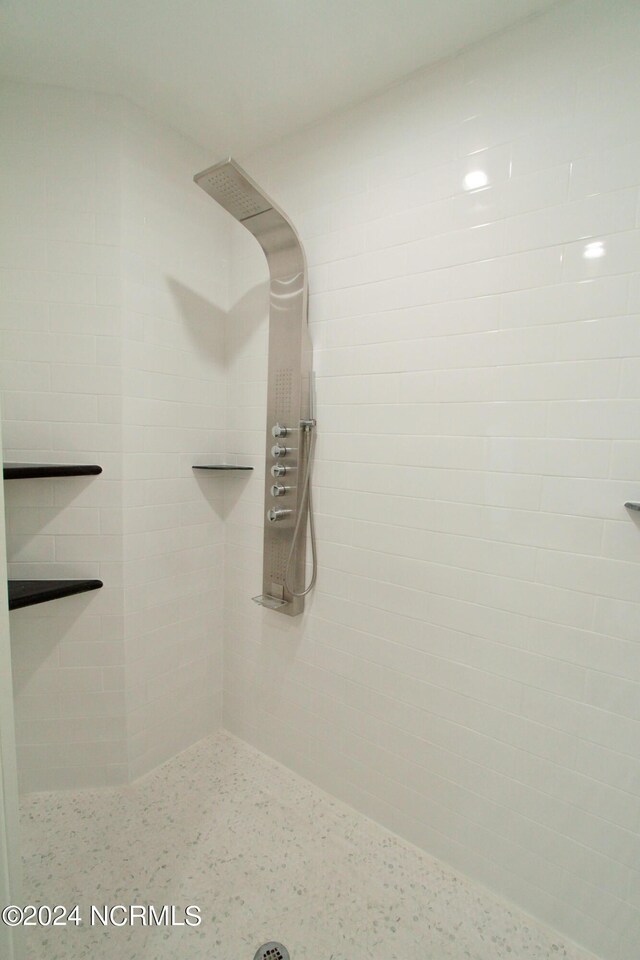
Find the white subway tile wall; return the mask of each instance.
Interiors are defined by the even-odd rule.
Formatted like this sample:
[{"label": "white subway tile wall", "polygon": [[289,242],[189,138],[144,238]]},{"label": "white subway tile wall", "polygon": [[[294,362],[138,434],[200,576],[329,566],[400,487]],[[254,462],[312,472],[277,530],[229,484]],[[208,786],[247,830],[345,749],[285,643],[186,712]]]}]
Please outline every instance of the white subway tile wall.
[{"label": "white subway tile wall", "polygon": [[112,784],[129,780],[215,728],[221,716],[222,584],[224,540],[221,486],[194,477],[192,463],[223,455],[224,347],[228,265],[228,229],[224,215],[191,183],[192,174],[207,164],[208,155],[116,98],[16,83],[2,85],[1,189],[3,225],[0,243],[0,313],[5,459],[97,462],[104,467],[100,477],[13,481],[6,484],[9,573],[17,578],[98,577],[105,581],[102,590],[11,613],[20,778],[24,790]]},{"label": "white subway tile wall", "polygon": [[5,484],[9,573],[18,579],[96,577],[105,581],[103,590],[11,613],[12,650],[20,781],[23,790],[111,784],[128,779],[127,721],[125,703],[121,525],[113,521],[122,508],[121,323],[118,237],[104,234],[105,217],[120,219],[121,185],[113,175],[122,148],[120,133],[109,125],[106,99],[85,93],[6,82],[2,86],[1,200],[3,213],[0,246],[0,318],[5,460],[101,463],[104,472],[98,477],[11,481]]},{"label": "white subway tile wall", "polygon": [[220,477],[193,473],[192,464],[224,459],[226,384],[225,353],[225,321],[228,305],[230,235],[227,215],[193,184],[193,175],[211,163],[210,156],[148,118],[143,111],[125,104],[122,120],[126,148],[123,165],[123,452],[124,632],[127,661],[130,776],[137,777],[216,728],[221,723],[224,579],[224,538],[223,489]]},{"label": "white subway tile wall", "polygon": [[640,937],[640,516],[624,509],[625,500],[640,500],[640,285],[639,158],[640,9],[636,3],[577,0],[487,41],[342,114],[240,161],[292,217],[308,253],[319,426],[315,488],[320,566],[317,589],[300,621],[279,617],[250,603],[261,582],[262,482],[266,383],[266,265],[243,228],[235,226],[228,350],[228,450],[258,468],[247,485],[227,487],[225,726],[434,854],[505,895],[607,960],[637,960]]}]

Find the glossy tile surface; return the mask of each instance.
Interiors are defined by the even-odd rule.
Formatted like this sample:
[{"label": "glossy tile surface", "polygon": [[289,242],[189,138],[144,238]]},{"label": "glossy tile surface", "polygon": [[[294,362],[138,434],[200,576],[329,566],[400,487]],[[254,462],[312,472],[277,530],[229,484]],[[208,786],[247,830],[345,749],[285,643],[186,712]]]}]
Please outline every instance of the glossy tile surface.
[{"label": "glossy tile surface", "polygon": [[640,110],[640,4],[635,0],[573,0],[382,92],[379,96],[242,158],[243,164],[295,222],[307,254],[318,423],[314,486],[319,565],[317,584],[302,617],[286,625],[251,602],[262,572],[263,438],[267,331],[264,259],[240,226],[234,234],[228,352],[227,452],[257,468],[227,506],[225,578],[224,727],[607,960],[638,960],[640,953],[640,514],[623,505],[640,499]]},{"label": "glossy tile surface", "polygon": [[180,918],[185,905],[199,904],[204,921],[199,928],[71,927],[29,932],[29,960],[251,960],[259,944],[274,939],[288,946],[293,960],[469,960],[546,960],[550,957],[587,960],[587,955],[568,945],[489,894],[231,735],[220,733],[203,740],[130,787],[99,791],[33,794],[23,801],[26,900],[38,903],[80,904],[86,918],[89,904],[175,904]]}]

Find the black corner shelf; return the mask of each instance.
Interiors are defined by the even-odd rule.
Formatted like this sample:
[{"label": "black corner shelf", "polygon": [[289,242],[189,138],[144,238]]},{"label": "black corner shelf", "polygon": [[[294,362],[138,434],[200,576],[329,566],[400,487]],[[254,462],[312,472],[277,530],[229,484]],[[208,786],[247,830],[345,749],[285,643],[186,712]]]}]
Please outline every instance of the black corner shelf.
[{"label": "black corner shelf", "polygon": [[193,470],[229,471],[252,471],[254,467],[241,465],[227,464],[214,464],[210,465],[193,465]]},{"label": "black corner shelf", "polygon": [[96,579],[80,579],[76,580],[8,580],[9,609],[12,610],[98,589],[103,586],[103,581]]},{"label": "black corner shelf", "polygon": [[44,463],[14,463],[8,462],[3,464],[3,473],[4,479],[18,479],[96,475],[102,473],[102,467],[95,464],[66,464]]}]

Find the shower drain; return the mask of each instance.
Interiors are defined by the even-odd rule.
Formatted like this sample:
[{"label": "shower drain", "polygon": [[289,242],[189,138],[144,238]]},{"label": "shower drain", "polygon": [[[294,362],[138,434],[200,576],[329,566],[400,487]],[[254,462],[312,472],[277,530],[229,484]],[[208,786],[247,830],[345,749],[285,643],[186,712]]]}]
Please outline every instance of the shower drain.
[{"label": "shower drain", "polygon": [[269,942],[262,945],[257,951],[254,957],[254,960],[290,960],[290,956],[286,947],[279,943],[275,942]]}]

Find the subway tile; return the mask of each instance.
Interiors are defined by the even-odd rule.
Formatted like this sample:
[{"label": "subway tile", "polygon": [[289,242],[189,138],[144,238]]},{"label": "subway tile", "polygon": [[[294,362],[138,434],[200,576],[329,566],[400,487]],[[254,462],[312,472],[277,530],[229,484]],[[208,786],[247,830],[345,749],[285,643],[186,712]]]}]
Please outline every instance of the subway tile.
[{"label": "subway tile", "polygon": [[593,156],[576,159],[572,164],[571,174],[570,195],[573,199],[604,193],[623,188],[637,186],[637,171],[635,165],[637,146],[634,142],[617,146],[613,149],[600,151]]},{"label": "subway tile", "polygon": [[[500,297],[500,309],[501,327],[516,327],[541,324],[567,324],[579,320],[595,320],[605,317],[620,317],[626,313],[629,281],[626,277],[606,277],[505,293]],[[566,336],[571,338],[570,331]],[[560,327],[559,333],[564,333]]]},{"label": "subway tile", "polygon": [[634,488],[632,483],[618,480],[604,480],[585,478],[556,478],[545,477],[542,481],[541,506],[544,511],[575,516],[620,520],[628,517],[623,503],[634,497]]},{"label": "subway tile", "polygon": [[637,562],[640,557],[640,533],[637,522],[633,521],[633,513],[629,510],[629,522],[607,522],[605,525],[602,546],[602,556],[618,560]]},{"label": "subway tile", "polygon": [[561,324],[557,331],[557,343],[558,359],[586,359],[608,357],[626,357],[635,352],[639,337],[637,317],[631,316],[620,316]]},{"label": "subway tile", "polygon": [[41,271],[24,269],[22,270],[0,267],[0,301],[10,303],[24,301],[32,305],[49,301],[52,289],[49,275]]},{"label": "subway tile", "polygon": [[612,234],[599,233],[596,240],[587,239],[565,245],[563,259],[563,279],[571,282],[611,275],[630,274],[637,270],[638,258],[640,251],[640,230],[629,229],[623,232]]},{"label": "subway tile", "polygon": [[544,582],[582,592],[590,596],[608,596],[623,600],[633,600],[637,596],[636,581],[637,568],[634,563],[603,558],[595,558],[573,555],[566,553],[554,552],[540,559],[538,570],[539,579]]},{"label": "subway tile", "polygon": [[551,246],[583,240],[582,255],[589,240],[620,231],[632,230],[635,226],[635,188],[633,188],[541,210],[509,219],[506,225],[506,242],[508,250],[523,250]]},{"label": "subway tile", "polygon": [[6,394],[4,404],[5,415],[12,419],[27,421],[34,420],[38,421],[93,422],[97,419],[97,402],[95,396],[89,395],[72,395],[64,393],[43,393],[33,394],[21,391]]},{"label": "subway tile", "polygon": [[95,359],[95,338],[88,335],[63,335],[52,333],[25,332],[14,330],[3,331],[2,337],[3,357],[7,360],[23,360],[47,362],[57,361],[71,363],[92,363]]},{"label": "subway tile", "polygon": [[[15,449],[45,459],[75,458],[101,461],[106,471],[99,479],[51,482],[47,496],[37,495],[33,485],[17,493],[15,523],[24,540],[32,539],[28,572],[35,575],[48,573],[49,564],[41,550],[48,551],[53,538],[57,549],[56,574],[101,575],[106,587],[76,603],[59,601],[58,614],[72,606],[78,618],[71,623],[53,611],[14,620],[32,635],[44,623],[60,667],[44,715],[59,715],[62,701],[56,690],[61,683],[70,696],[64,707],[73,718],[50,741],[59,747],[77,740],[78,719],[82,718],[86,753],[79,765],[70,754],[58,753],[56,767],[50,765],[30,780],[32,787],[108,783],[108,777],[120,779],[119,757],[109,757],[110,773],[105,766],[90,767],[96,742],[110,736],[124,716],[125,702],[96,696],[92,702],[78,698],[91,672],[91,684],[106,693],[123,689],[122,554],[125,542],[151,567],[162,543],[136,540],[130,520],[126,528],[120,523],[124,498],[122,430],[137,419],[133,410],[122,403],[123,390],[128,389],[119,369],[128,361],[133,379],[137,365],[142,378],[151,354],[150,343],[121,356],[123,330],[132,345],[146,333],[166,346],[167,380],[144,383],[154,424],[165,427],[167,418],[160,411],[172,410],[172,423],[184,430],[182,446],[196,438],[208,455],[216,433],[209,428],[216,406],[223,408],[225,389],[214,381],[223,376],[219,363],[213,372],[188,335],[175,325],[185,318],[175,310],[165,286],[165,271],[183,254],[178,239],[168,242],[162,238],[197,234],[202,251],[200,276],[192,261],[183,261],[182,279],[187,286],[215,292],[226,282],[226,232],[211,230],[215,206],[203,203],[198,229],[184,208],[182,191],[173,193],[161,210],[154,206],[150,212],[156,227],[142,238],[147,245],[135,250],[148,256],[146,300],[164,315],[146,324],[122,304],[117,154],[121,140],[115,139],[96,159],[97,141],[59,137],[60,127],[52,127],[53,143],[49,143],[48,200],[42,224],[31,223],[32,241],[25,235],[0,257],[0,267],[6,268],[2,327],[7,331],[3,356],[10,362],[13,381],[6,377],[5,409],[11,418],[5,434]],[[205,545],[215,536],[210,523],[204,521],[179,529],[180,503],[199,502],[202,494],[189,471],[193,455],[185,454],[189,462],[188,485],[154,500],[174,525],[172,548],[186,552],[184,561],[170,560],[200,574],[206,567],[219,571],[221,557]],[[182,617],[186,660],[200,678],[207,672],[197,665],[187,613],[196,606],[194,599],[181,613],[163,596],[157,614],[144,608],[145,625],[167,623],[179,638]],[[163,446],[160,433],[143,436],[147,453],[140,466],[132,453],[131,489],[136,487],[136,469],[150,478],[181,472],[155,445]],[[67,104],[56,122],[71,128],[85,107],[81,94]],[[186,170],[204,165],[189,148],[184,155]],[[204,716],[194,721],[189,735],[195,739],[206,728]],[[47,260],[34,266],[46,232]],[[222,333],[207,337],[209,346],[222,347]],[[190,590],[186,573],[180,577],[180,589],[185,597]],[[27,572],[20,547],[15,570]],[[34,717],[38,712],[27,693],[23,700]],[[134,497],[145,523],[145,498]],[[222,599],[207,594],[207,612]],[[94,175],[100,172],[105,188],[94,188]],[[219,263],[218,277],[211,279],[211,263]],[[133,209],[137,185],[126,199]],[[202,308],[198,316],[209,322],[211,314]],[[155,735],[161,741],[161,723],[157,717]]]},{"label": "subway tile", "polygon": [[611,475],[613,479],[635,480],[640,470],[640,443],[636,441],[615,441],[612,445],[611,470]]},{"label": "subway tile", "polygon": [[599,708],[638,721],[640,717],[638,686],[636,682],[594,673],[588,673],[586,682],[585,699],[587,703]]},{"label": "subway tile", "polygon": [[485,464],[490,469],[510,472],[534,474],[608,478],[609,472],[609,452],[610,446],[608,441],[540,439],[536,438],[496,438],[488,440]]},{"label": "subway tile", "polygon": [[92,304],[52,303],[48,305],[52,329],[58,334],[67,334],[112,336],[114,339],[121,334],[118,311],[111,307]]},{"label": "subway tile", "polygon": [[636,642],[638,638],[638,617],[640,613],[640,605],[636,602],[621,601],[615,598],[598,597],[596,600],[594,618],[594,629],[600,633],[617,638]]},{"label": "subway tile", "polygon": [[3,389],[9,391],[17,391],[21,390],[39,392],[46,392],[51,390],[51,374],[49,365],[44,362],[25,360],[14,360],[1,363],[0,376],[2,381]]},{"label": "subway tile", "polygon": [[519,175],[516,166],[510,180],[502,189],[501,205],[504,217],[512,217],[532,211],[561,205],[567,201],[570,168],[569,164],[561,163],[556,166]]},{"label": "subway tile", "polygon": [[91,244],[96,241],[96,214],[90,210],[81,210],[70,208],[64,205],[48,205],[46,211],[46,231],[48,240],[57,242],[87,244]]},{"label": "subway tile", "polygon": [[45,302],[28,302],[6,301],[0,300],[0,323],[2,330],[12,330],[45,332],[49,330],[49,317],[50,305]]},{"label": "subway tile", "polygon": [[44,275],[45,283],[45,298],[51,302],[92,304],[98,302],[97,295],[96,277],[92,274],[55,272],[50,272]]},{"label": "subway tile", "polygon": [[[507,790],[512,805],[520,804],[535,825],[519,834],[512,816],[508,828],[525,846],[556,857],[557,845],[539,824],[571,837],[561,856],[571,861],[571,872],[556,885],[564,905],[577,902],[576,877],[599,883],[598,862],[618,894],[624,893],[630,852],[623,833],[635,827],[638,813],[619,775],[613,788],[599,770],[592,780],[572,769],[581,745],[610,754],[617,738],[631,750],[632,729],[615,712],[634,708],[615,699],[617,677],[640,676],[633,637],[634,595],[634,532],[623,506],[636,479],[633,440],[636,340],[634,238],[638,183],[610,182],[602,192],[576,195],[576,168],[601,149],[584,113],[573,114],[573,81],[537,75],[534,89],[497,97],[496,87],[472,91],[483,113],[458,127],[458,149],[463,153],[503,136],[512,176],[475,193],[446,196],[481,155],[456,165],[447,154],[437,159],[399,153],[398,174],[373,160],[370,213],[359,196],[342,210],[364,225],[364,254],[336,258],[328,267],[329,282],[312,301],[312,320],[323,331],[318,354],[320,434],[316,475],[323,567],[309,625],[299,632],[298,654],[288,678],[301,686],[289,705],[306,731],[309,704],[346,736],[357,726],[385,737],[393,755],[376,762],[369,750],[357,753],[359,781],[382,796],[383,786],[374,768],[386,765],[393,781],[383,788],[405,816],[415,801],[396,784],[407,777],[393,751],[413,761],[418,746],[407,740],[409,723],[476,756],[488,767],[499,757],[509,775],[546,792],[536,803],[516,786]],[[488,705],[460,698],[467,674],[434,661],[441,656],[522,684],[523,701],[503,699],[517,715],[490,715]],[[241,621],[228,626],[226,697],[258,688],[255,625]],[[233,544],[252,543],[251,564],[259,572],[259,515],[234,514]],[[227,584],[229,611],[242,608],[241,552],[233,551],[234,574]],[[506,697],[510,687],[477,673],[477,698]],[[474,795],[474,814],[492,833],[492,857],[500,818]],[[589,928],[594,942],[603,943],[616,921],[593,901],[601,923]],[[608,256],[593,266],[581,257],[587,241],[606,240]],[[276,726],[266,711],[260,735],[249,723],[249,734],[273,744]],[[330,784],[337,767],[329,758],[319,761],[319,777]],[[260,380],[235,367],[230,373],[235,385]],[[261,661],[276,672],[283,664],[274,650]],[[422,691],[406,678],[428,676],[433,686]],[[544,875],[530,859],[527,868],[540,884]],[[612,114],[605,129],[623,137]],[[308,185],[306,208],[313,209],[314,183]],[[531,105],[520,117],[512,112],[521,101]],[[286,191],[287,162],[278,175]],[[280,724],[277,732],[288,737],[291,724]],[[258,165],[270,170],[268,153]],[[450,837],[456,830],[438,819]],[[440,762],[430,745],[429,762]]]},{"label": "subway tile", "polygon": [[45,272],[47,268],[46,246],[44,241],[37,237],[27,235],[23,236],[7,236],[0,238],[0,262],[4,270],[31,271]]},{"label": "subway tile", "polygon": [[549,435],[554,436],[563,436],[569,438],[610,438],[616,440],[632,440],[635,436],[633,425],[640,411],[640,403],[636,400],[612,400],[601,400],[557,401],[550,405],[549,414]]}]

